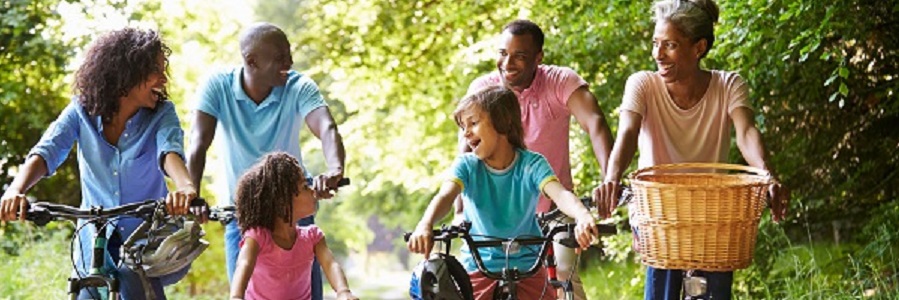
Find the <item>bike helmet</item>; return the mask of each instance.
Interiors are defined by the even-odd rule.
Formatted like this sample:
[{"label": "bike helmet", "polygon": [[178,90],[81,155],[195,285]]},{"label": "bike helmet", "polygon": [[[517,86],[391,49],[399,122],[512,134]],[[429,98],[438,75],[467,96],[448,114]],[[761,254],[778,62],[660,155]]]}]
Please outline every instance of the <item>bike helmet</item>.
[{"label": "bike helmet", "polygon": [[471,300],[473,291],[468,273],[462,266],[453,256],[439,253],[431,258],[423,261],[414,268],[410,283],[410,295],[412,299],[419,300]]},{"label": "bike helmet", "polygon": [[[176,273],[189,265],[209,246],[208,242],[202,239],[205,233],[200,225],[183,217],[167,218],[163,221],[145,222],[135,231],[122,248],[124,264],[135,271],[139,268],[143,268],[143,273],[148,277],[161,277]],[[149,230],[142,230],[149,226]]]}]

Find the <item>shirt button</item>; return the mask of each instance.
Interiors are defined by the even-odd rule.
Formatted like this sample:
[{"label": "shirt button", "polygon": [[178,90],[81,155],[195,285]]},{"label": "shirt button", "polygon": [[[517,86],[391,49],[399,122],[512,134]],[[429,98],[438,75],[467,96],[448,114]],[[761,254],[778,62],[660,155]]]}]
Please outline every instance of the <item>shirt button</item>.
[{"label": "shirt button", "polygon": [[124,136],[125,137],[127,138],[129,135],[130,134],[125,133]]},{"label": "shirt button", "polygon": [[115,170],[113,173],[113,176],[117,176],[118,174],[117,170],[116,172]]},{"label": "shirt button", "polygon": [[117,191],[113,193],[115,194],[114,195],[118,196],[119,194],[119,192]]}]

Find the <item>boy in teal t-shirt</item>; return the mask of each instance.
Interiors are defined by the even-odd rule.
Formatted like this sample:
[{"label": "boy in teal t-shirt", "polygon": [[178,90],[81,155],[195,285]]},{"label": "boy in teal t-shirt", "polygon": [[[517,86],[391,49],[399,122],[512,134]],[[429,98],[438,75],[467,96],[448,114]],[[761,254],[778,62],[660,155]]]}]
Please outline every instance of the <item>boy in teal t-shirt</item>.
[{"label": "boy in teal t-shirt", "polygon": [[[542,155],[526,150],[523,141],[523,134],[517,98],[512,91],[500,86],[491,86],[465,97],[460,102],[454,114],[457,123],[463,131],[463,135],[472,151],[458,157],[453,164],[449,179],[443,183],[437,195],[433,198],[424,215],[411,236],[407,245],[410,251],[429,256],[433,243],[432,230],[435,220],[439,220],[448,213],[455,198],[461,194],[463,199],[465,217],[472,222],[471,236],[487,236],[506,239],[522,236],[541,236],[535,213],[538,198],[543,193],[555,202],[562,211],[576,219],[575,235],[582,249],[588,247],[596,231],[595,220],[574,194],[563,187]],[[489,271],[499,271],[508,264],[521,270],[529,268],[537,258],[538,252],[524,249],[507,257],[501,249],[478,249],[479,253]],[[542,269],[532,277],[519,282],[517,293],[521,299],[554,299],[554,289],[546,286],[546,272]],[[469,249],[465,246],[462,251],[461,259],[471,278],[475,298],[490,297],[496,285],[496,280],[487,278],[477,270]]]}]

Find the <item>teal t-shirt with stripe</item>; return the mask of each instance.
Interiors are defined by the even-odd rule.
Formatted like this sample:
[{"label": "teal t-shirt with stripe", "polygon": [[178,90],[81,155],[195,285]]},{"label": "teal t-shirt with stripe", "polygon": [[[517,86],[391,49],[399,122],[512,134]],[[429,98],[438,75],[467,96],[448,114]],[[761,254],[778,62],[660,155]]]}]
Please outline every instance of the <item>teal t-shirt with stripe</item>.
[{"label": "teal t-shirt with stripe", "polygon": [[[470,233],[477,240],[483,240],[485,236],[507,239],[518,237],[535,237],[542,236],[536,217],[536,208],[539,196],[547,183],[558,180],[545,158],[538,153],[518,148],[512,164],[504,170],[493,169],[472,153],[467,153],[457,157],[451,168],[450,180],[461,186],[465,219],[470,221],[472,225]],[[533,265],[539,255],[539,246],[523,247],[516,253],[511,253],[507,256],[501,248],[479,248],[479,253],[488,270],[498,272],[508,265],[524,272]],[[478,269],[467,245],[463,245],[461,253],[462,262],[469,273]]]}]

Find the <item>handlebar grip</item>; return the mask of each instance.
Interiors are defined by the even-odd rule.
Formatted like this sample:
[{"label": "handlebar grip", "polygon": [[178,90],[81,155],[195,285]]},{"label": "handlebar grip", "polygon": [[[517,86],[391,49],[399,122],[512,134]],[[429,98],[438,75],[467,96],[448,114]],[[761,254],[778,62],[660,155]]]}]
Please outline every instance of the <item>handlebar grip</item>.
[{"label": "handlebar grip", "polygon": [[[436,239],[436,237],[437,237],[444,233],[444,231],[435,229],[436,230],[432,230],[432,240]],[[407,242],[408,242],[411,236],[412,232],[405,232],[404,235],[404,241]]]},{"label": "handlebar grip", "polygon": [[208,207],[208,203],[206,202],[204,198],[200,197],[195,197],[197,198],[192,199],[189,205],[191,207]]},{"label": "handlebar grip", "polygon": [[43,206],[38,203],[34,205],[30,203],[26,203],[22,210],[26,212],[25,220],[30,221],[39,226],[44,226],[48,223],[53,220],[53,218],[47,209]]},{"label": "handlebar grip", "polygon": [[[337,187],[342,187],[350,184],[351,182],[350,178],[344,177],[345,178],[341,178],[337,183]],[[313,178],[311,177],[307,177],[306,180],[307,185],[312,185],[313,183]]]},{"label": "handlebar grip", "polygon": [[350,178],[347,178],[345,177],[338,181],[337,186],[340,187],[348,185],[351,183]]}]

